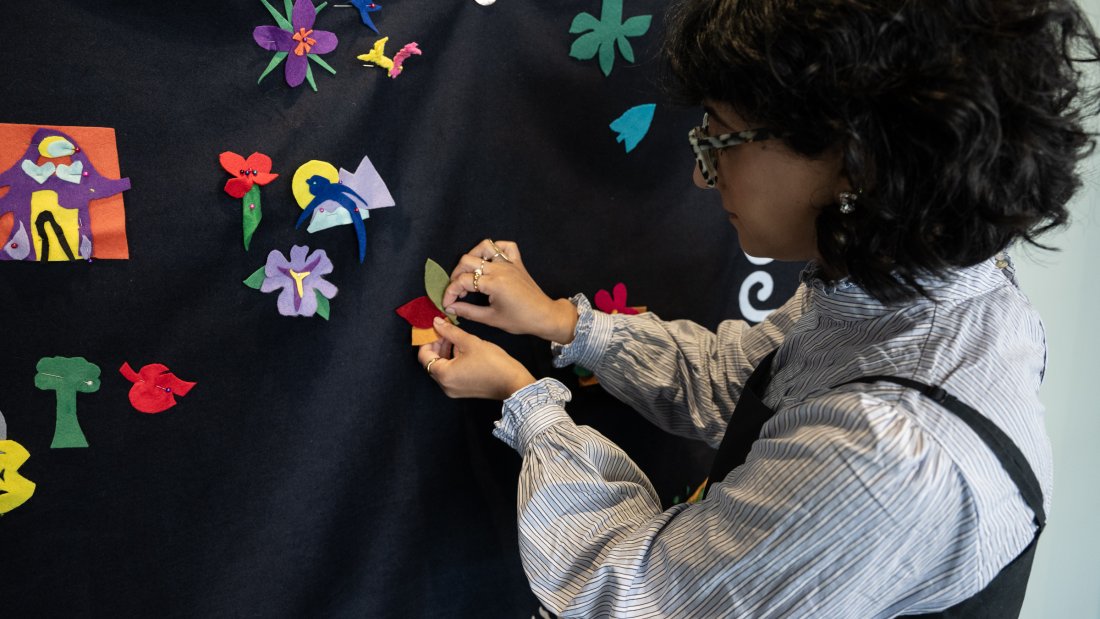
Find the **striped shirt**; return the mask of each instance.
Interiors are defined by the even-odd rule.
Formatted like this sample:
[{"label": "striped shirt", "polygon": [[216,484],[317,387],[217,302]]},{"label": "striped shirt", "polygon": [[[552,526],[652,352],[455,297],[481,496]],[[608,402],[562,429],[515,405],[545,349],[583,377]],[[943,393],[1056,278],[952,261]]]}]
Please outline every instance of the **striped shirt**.
[{"label": "striped shirt", "polygon": [[533,592],[547,608],[565,617],[886,617],[942,610],[977,593],[1033,539],[1033,515],[991,451],[959,418],[912,390],[890,383],[836,385],[865,375],[889,375],[939,385],[995,422],[1022,450],[1039,478],[1048,512],[1053,465],[1038,392],[1045,365],[1045,339],[1041,321],[1017,286],[1011,268],[998,269],[991,260],[923,284],[931,297],[887,307],[853,284],[826,285],[809,266],[794,297],[756,326],[735,319],[721,323],[716,333],[688,321],[663,321],[653,314],[608,315],[593,311],[583,295],[573,298],[580,312],[575,340],[569,346],[554,346],[558,366],[577,363],[596,372],[602,386],[662,429],[718,447],[746,377],[764,356],[778,347],[764,404],[775,410],[745,462],[711,487],[704,501],[663,509],[651,482],[621,449],[591,428],[574,424],[564,409],[571,393],[558,381],[544,378],[509,397],[494,433],[524,456],[517,495],[520,555]]}]

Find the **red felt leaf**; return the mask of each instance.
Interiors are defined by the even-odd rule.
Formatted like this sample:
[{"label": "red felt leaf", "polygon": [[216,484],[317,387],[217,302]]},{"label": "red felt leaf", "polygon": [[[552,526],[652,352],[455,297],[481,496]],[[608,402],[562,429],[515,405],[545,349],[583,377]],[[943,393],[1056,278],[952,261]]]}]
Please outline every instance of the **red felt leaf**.
[{"label": "red felt leaf", "polygon": [[433,324],[433,319],[436,317],[446,318],[445,314],[436,307],[429,297],[423,296],[415,299],[403,305],[395,310],[397,314],[409,322],[412,326],[423,329],[432,328]]}]

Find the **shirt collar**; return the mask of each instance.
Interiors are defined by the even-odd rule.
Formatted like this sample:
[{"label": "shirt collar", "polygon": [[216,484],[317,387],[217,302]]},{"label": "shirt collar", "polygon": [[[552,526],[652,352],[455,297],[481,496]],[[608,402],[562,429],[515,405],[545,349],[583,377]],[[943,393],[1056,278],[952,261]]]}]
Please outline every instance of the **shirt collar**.
[{"label": "shirt collar", "polygon": [[849,320],[882,316],[907,306],[925,304],[954,303],[983,294],[998,287],[1016,284],[1011,262],[1006,255],[1002,254],[972,266],[952,269],[937,277],[930,276],[918,277],[917,281],[925,290],[930,298],[918,297],[914,300],[887,304],[881,303],[849,278],[833,281],[825,280],[819,265],[812,261],[807,264],[799,278],[809,291],[809,303],[823,314]]}]

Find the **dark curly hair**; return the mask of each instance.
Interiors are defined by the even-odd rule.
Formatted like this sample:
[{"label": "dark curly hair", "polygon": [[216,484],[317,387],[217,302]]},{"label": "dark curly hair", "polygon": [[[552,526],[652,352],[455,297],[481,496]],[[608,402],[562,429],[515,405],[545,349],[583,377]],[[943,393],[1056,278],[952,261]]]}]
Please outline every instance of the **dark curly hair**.
[{"label": "dark curly hair", "polygon": [[834,204],[817,216],[817,244],[826,272],[848,276],[882,302],[905,300],[924,293],[916,279],[984,261],[1020,239],[1042,248],[1035,236],[1069,221],[1066,203],[1081,185],[1076,165],[1095,145],[1083,122],[1097,107],[1096,91],[1084,87],[1083,63],[1100,59],[1100,42],[1078,5],[1067,0],[683,0],[670,11],[664,53],[677,99],[695,105],[706,99],[729,103],[743,118],[786,134],[785,144],[808,158],[839,148],[847,176],[860,194],[855,212],[844,216]]}]

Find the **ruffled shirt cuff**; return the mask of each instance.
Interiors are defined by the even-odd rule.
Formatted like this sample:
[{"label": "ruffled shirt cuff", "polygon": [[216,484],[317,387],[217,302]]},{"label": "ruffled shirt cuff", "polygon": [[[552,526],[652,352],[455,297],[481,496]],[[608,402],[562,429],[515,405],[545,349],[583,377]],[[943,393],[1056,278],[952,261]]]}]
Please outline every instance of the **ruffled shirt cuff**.
[{"label": "ruffled shirt cuff", "polygon": [[575,364],[594,371],[596,367],[610,343],[614,325],[614,316],[594,310],[586,296],[578,294],[569,300],[577,306],[578,318],[573,341],[567,345],[552,343],[551,348],[554,366],[559,368]]},{"label": "ruffled shirt cuff", "polygon": [[503,403],[503,418],[495,423],[494,435],[517,451],[522,456],[530,443],[536,436],[550,427],[565,422],[572,423],[563,406],[571,400],[571,392],[560,382],[551,378],[544,378],[517,391]]}]

